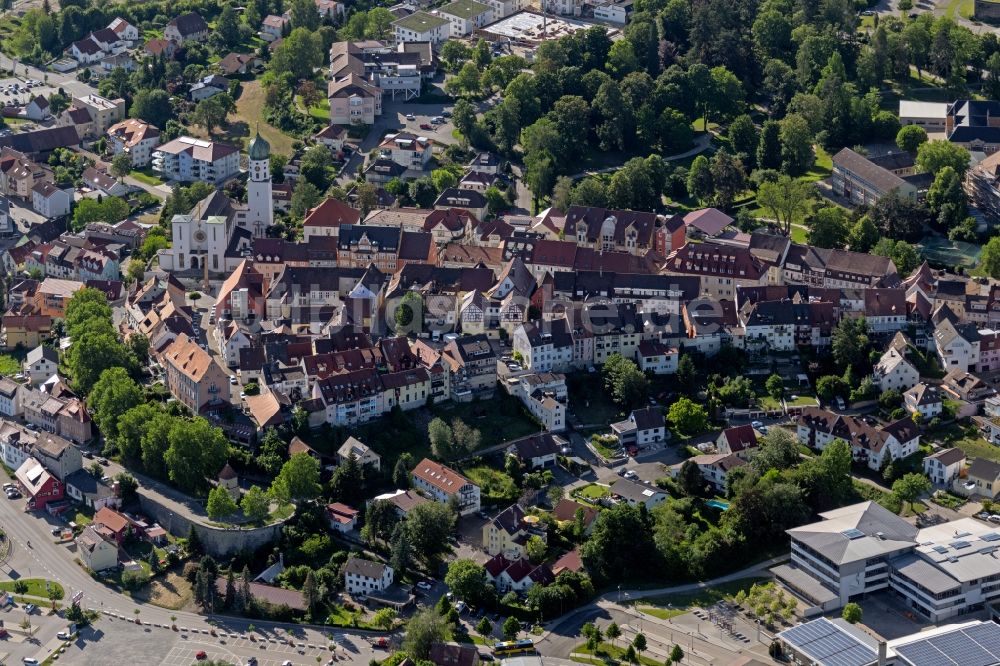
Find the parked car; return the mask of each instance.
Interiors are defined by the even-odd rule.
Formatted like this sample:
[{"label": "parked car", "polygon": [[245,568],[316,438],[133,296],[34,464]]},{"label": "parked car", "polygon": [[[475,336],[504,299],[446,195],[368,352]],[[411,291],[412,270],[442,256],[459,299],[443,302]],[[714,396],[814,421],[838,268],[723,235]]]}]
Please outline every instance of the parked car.
[{"label": "parked car", "polygon": [[37,606],[34,604],[30,604],[29,602],[24,608],[24,610],[26,614],[30,614],[34,613],[37,609]]},{"label": "parked car", "polygon": [[36,659],[31,657],[24,657],[21,662],[27,666],[37,666],[40,662]]},{"label": "parked car", "polygon": [[195,658],[198,660],[203,660],[207,659],[207,655],[205,651],[201,650],[200,650],[196,653]]},{"label": "parked car", "polygon": [[422,123],[418,126],[423,130],[433,130],[433,128],[431,124],[427,123]]},{"label": "parked car", "polygon": [[107,466],[109,465],[109,461],[105,458],[102,457],[98,459],[98,463],[103,466]]},{"label": "parked car", "polygon": [[57,638],[61,640],[69,640],[72,638],[72,634],[69,632],[64,630],[57,633]]},{"label": "parked car", "polygon": [[415,120],[415,115],[411,113],[407,113],[404,117],[408,120]]},{"label": "parked car", "polygon": [[237,385],[238,381],[235,375],[231,375],[229,378],[229,383],[232,385]]},{"label": "parked car", "polygon": [[418,589],[428,591],[432,589],[432,585],[426,581],[419,581],[416,585]]}]

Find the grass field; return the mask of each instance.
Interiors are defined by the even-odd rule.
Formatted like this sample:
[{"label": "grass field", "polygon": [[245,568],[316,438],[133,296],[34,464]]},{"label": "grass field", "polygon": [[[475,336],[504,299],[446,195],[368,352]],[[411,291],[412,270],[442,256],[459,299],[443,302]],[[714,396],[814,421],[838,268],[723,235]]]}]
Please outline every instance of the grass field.
[{"label": "grass field", "polygon": [[667,619],[684,613],[695,607],[707,607],[717,602],[734,596],[741,591],[749,591],[753,584],[766,582],[770,579],[763,577],[747,577],[690,592],[667,595],[645,599],[637,603],[638,608],[643,612],[663,619]]},{"label": "grass field", "polygon": [[[592,651],[588,649],[585,643],[578,646],[573,649],[573,653],[594,655],[594,658],[587,658],[573,657],[573,660],[582,663],[602,664],[609,663],[605,660],[622,661],[626,650],[627,641],[621,639],[617,644],[613,645],[605,642],[600,643],[596,650]],[[661,663],[654,658],[650,656],[639,655],[639,663],[644,666],[661,666]]]},{"label": "grass field", "polygon": [[229,131],[236,136],[249,137],[254,128],[259,127],[260,134],[270,143],[272,152],[276,154],[291,155],[293,138],[267,123],[263,121],[265,95],[259,79],[242,83],[242,91],[236,102],[236,112],[230,116],[235,120],[230,126]]},{"label": "grass field", "polygon": [[300,97],[296,96],[296,104],[301,111],[306,112],[311,116],[325,122],[329,120],[330,114],[329,99],[322,98],[318,104],[308,109],[306,109]]},{"label": "grass field", "polygon": [[596,500],[608,496],[610,493],[609,488],[596,484],[590,484],[581,488],[577,491],[580,497],[591,500]]},{"label": "grass field", "polygon": [[974,425],[961,426],[956,424],[952,424],[928,432],[928,439],[940,439],[945,445],[961,448],[968,458],[983,458],[1000,463],[1000,447],[993,446],[982,437]]},{"label": "grass field", "polygon": [[58,582],[37,578],[28,578],[17,581],[0,581],[0,590],[15,592],[15,584],[20,582],[26,584],[26,589],[16,593],[43,598],[49,598],[49,593],[46,586],[47,582],[49,586],[48,589],[55,590],[57,599],[62,599],[64,595],[64,591],[62,585]]},{"label": "grass field", "polygon": [[2,354],[0,357],[0,374],[5,375],[13,375],[21,372],[21,363],[13,356],[6,354]]},{"label": "grass field", "polygon": [[151,186],[157,186],[163,184],[163,181],[149,170],[132,170],[129,175],[136,180]]},{"label": "grass field", "polygon": [[[471,427],[479,430],[481,434],[481,447],[485,448],[506,441],[523,437],[538,431],[538,426],[528,417],[519,401],[509,396],[503,395],[492,401],[476,401],[468,403],[459,403],[449,402],[434,406],[432,412],[437,416],[449,422],[454,418],[459,418]],[[497,406],[502,403],[502,407]]]},{"label": "grass field", "polygon": [[485,466],[479,466],[464,469],[464,474],[479,486],[484,497],[489,498],[502,499],[512,501],[518,497],[519,492],[512,478],[504,472]]}]

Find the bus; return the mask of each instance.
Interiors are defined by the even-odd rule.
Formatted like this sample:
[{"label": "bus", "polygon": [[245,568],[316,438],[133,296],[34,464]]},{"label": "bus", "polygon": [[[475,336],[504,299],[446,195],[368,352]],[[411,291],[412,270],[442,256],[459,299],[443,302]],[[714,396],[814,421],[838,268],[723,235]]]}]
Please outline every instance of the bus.
[{"label": "bus", "polygon": [[493,650],[494,655],[503,655],[524,654],[531,653],[535,651],[534,645],[532,639],[524,639],[515,641],[504,641],[495,643]]}]

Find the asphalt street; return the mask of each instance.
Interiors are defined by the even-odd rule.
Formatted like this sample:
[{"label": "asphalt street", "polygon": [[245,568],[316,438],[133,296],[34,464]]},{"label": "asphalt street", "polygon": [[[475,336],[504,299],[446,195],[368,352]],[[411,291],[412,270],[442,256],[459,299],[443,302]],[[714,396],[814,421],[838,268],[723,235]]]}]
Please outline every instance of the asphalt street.
[{"label": "asphalt street", "polygon": [[[82,605],[103,614],[96,627],[96,640],[92,643],[85,641],[80,652],[102,653],[103,635],[137,630],[157,636],[153,644],[160,661],[142,663],[166,663],[175,644],[197,643],[211,656],[208,645],[221,656],[230,652],[242,657],[253,655],[281,662],[286,659],[298,664],[315,664],[318,655],[323,662],[335,654],[339,661],[364,664],[384,653],[373,650],[365,632],[340,630],[332,628],[307,628],[297,625],[170,610],[147,604],[138,603],[93,580],[75,560],[75,550],[65,544],[57,544],[49,530],[62,523],[44,513],[24,513],[24,500],[2,500],[0,504],[0,523],[12,543],[12,555],[0,569],[0,575],[15,580],[19,578],[45,578],[58,581],[65,587],[67,599],[80,590],[83,594]],[[251,623],[267,640],[263,643],[250,641],[246,631]],[[103,660],[91,661],[61,660],[60,663],[107,663]],[[187,630],[175,632],[170,629],[176,616],[176,625]],[[134,623],[136,609],[143,627]],[[281,645],[291,639],[295,646]],[[213,629],[219,636],[211,636]]]}]

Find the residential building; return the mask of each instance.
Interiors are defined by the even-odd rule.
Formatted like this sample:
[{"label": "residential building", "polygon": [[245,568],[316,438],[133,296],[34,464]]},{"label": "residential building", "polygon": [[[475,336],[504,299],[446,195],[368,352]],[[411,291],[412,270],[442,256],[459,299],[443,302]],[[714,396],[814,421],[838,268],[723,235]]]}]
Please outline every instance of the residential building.
[{"label": "residential building", "polygon": [[941,487],[950,487],[955,480],[959,478],[961,471],[965,464],[967,458],[963,450],[957,448],[943,449],[927,456],[923,460],[923,470],[932,483]]},{"label": "residential building", "polygon": [[213,97],[218,94],[229,91],[230,81],[223,76],[216,74],[210,74],[203,77],[201,80],[190,86],[188,97],[192,102],[198,102]]},{"label": "residential building", "polygon": [[448,19],[422,11],[417,11],[393,22],[395,40],[397,44],[407,42],[429,42],[436,45],[446,41],[450,34],[450,23]]},{"label": "residential building", "polygon": [[340,226],[352,226],[361,223],[360,210],[352,207],[345,203],[331,197],[326,199],[317,206],[309,210],[303,221],[303,232],[304,240],[308,242],[312,237],[338,237]]},{"label": "residential building", "polygon": [[477,396],[492,395],[497,382],[496,355],[489,340],[484,333],[477,335],[463,335],[448,342],[442,351],[441,358],[449,366],[450,398],[460,402],[468,401]]},{"label": "residential building", "polygon": [[568,446],[568,441],[559,436],[548,433],[530,435],[510,442],[505,450],[507,455],[514,457],[529,470],[535,470],[554,467],[557,461],[557,457],[564,447]]},{"label": "residential building", "polygon": [[261,29],[258,34],[265,42],[274,42],[282,38],[284,33],[285,28],[290,22],[290,16],[269,15],[262,20]]},{"label": "residential building", "polygon": [[659,375],[676,373],[679,360],[679,352],[677,348],[654,340],[641,340],[636,351],[635,357],[640,370]]},{"label": "residential building", "polygon": [[65,482],[66,495],[96,512],[106,507],[111,508],[120,508],[121,500],[116,488],[113,488],[93,475],[89,470],[80,469],[66,477]]},{"label": "residential building", "polygon": [[87,525],[75,540],[78,554],[85,567],[91,571],[100,572],[118,567],[118,546],[102,536],[95,525]]},{"label": "residential building", "polygon": [[105,507],[100,509],[95,513],[91,524],[95,526],[101,535],[111,540],[119,546],[123,545],[125,541],[132,533],[132,521],[125,515],[109,507]]},{"label": "residential building", "polygon": [[370,421],[384,413],[383,388],[376,371],[372,368],[365,368],[327,377],[315,383],[313,387],[313,397],[321,400],[326,412],[326,422],[332,425],[353,425]]},{"label": "residential building", "polygon": [[165,370],[166,382],[173,396],[196,414],[200,413],[203,408],[211,404],[228,403],[230,399],[230,387],[228,373],[209,353],[201,348],[194,339],[182,332],[160,355],[160,360]]},{"label": "residential building", "polygon": [[345,589],[350,595],[365,596],[371,593],[382,592],[392,585],[394,577],[393,568],[381,562],[376,562],[356,557],[350,557],[344,566]]},{"label": "residential building", "polygon": [[883,197],[892,192],[904,198],[915,200],[918,194],[918,176],[901,176],[849,148],[842,148],[833,158],[833,169],[831,177],[831,184],[835,193],[848,199],[856,205],[874,205]]},{"label": "residential building", "polygon": [[513,504],[490,520],[483,526],[482,537],[483,548],[489,555],[494,556],[499,554],[509,559],[518,559],[527,556],[527,543],[530,538],[537,537],[543,541],[547,540],[545,528],[538,522],[537,517],[527,515],[519,504]]},{"label": "residential building", "polygon": [[837,438],[848,443],[851,447],[854,460],[867,463],[871,470],[879,470],[887,453],[895,461],[917,452],[920,438],[919,430],[911,418],[906,417],[885,426],[874,427],[862,418],[838,414],[815,407],[808,407],[802,410],[797,426],[797,436],[805,445],[821,450]]},{"label": "residential building", "polygon": [[342,503],[337,503],[327,504],[326,511],[328,520],[332,530],[342,533],[350,532],[356,528],[358,518],[360,512]]},{"label": "residential building", "polygon": [[89,123],[82,127],[77,123],[77,130],[80,138],[96,138],[104,134],[111,126],[125,117],[126,103],[122,98],[108,99],[96,94],[89,94],[84,96],[74,97],[72,108],[83,110],[89,115]]},{"label": "residential building", "polygon": [[352,72],[340,78],[329,81],[327,95],[330,108],[330,125],[373,125],[377,116],[382,114],[382,93],[380,89],[359,75]]},{"label": "residential building", "polygon": [[514,353],[519,354],[525,367],[535,372],[569,371],[574,365],[574,339],[571,333],[566,319],[556,319],[549,322],[528,322],[517,327],[512,337],[512,349]]},{"label": "residential building", "polygon": [[29,351],[22,364],[22,371],[32,385],[37,386],[57,374],[59,365],[59,354],[56,348],[46,345],[40,345]]},{"label": "residential building", "polygon": [[889,348],[882,356],[879,361],[874,367],[873,377],[882,392],[889,390],[906,391],[917,385],[920,380],[920,374],[914,365],[905,357],[904,353],[894,348]]},{"label": "residential building", "polygon": [[546,431],[559,432],[566,428],[566,413],[568,394],[564,375],[557,373],[529,373],[509,379],[505,382],[508,392],[520,399],[530,413],[542,426]]},{"label": "residential building", "polygon": [[592,505],[579,503],[569,499],[563,498],[558,501],[553,508],[552,513],[553,518],[560,524],[576,522],[578,514],[582,520],[584,533],[589,535],[592,530],[599,511]]},{"label": "residential building", "polygon": [[421,171],[425,170],[433,154],[433,141],[427,137],[403,131],[396,133],[387,134],[378,148],[380,156],[408,169],[416,171]]},{"label": "residential building", "polygon": [[32,207],[34,211],[46,218],[54,218],[68,215],[72,206],[73,198],[71,192],[58,187],[52,183],[43,181],[36,184],[32,187]]},{"label": "residential building", "polygon": [[975,374],[956,368],[947,373],[941,382],[941,390],[952,398],[969,402],[978,402],[995,393],[993,387]]},{"label": "residential building", "polygon": [[381,458],[378,453],[352,436],[351,435],[337,451],[338,464],[343,464],[352,456],[362,465],[372,467],[375,472],[380,471]]},{"label": "residential building", "polygon": [[611,424],[611,432],[616,436],[623,447],[635,447],[644,449],[652,444],[666,441],[666,428],[663,413],[658,407],[648,407],[632,411],[626,420]]},{"label": "residential building", "polygon": [[943,404],[940,391],[937,386],[933,386],[920,382],[903,393],[904,406],[910,414],[918,413],[925,422],[940,415],[943,409]]},{"label": "residential building", "polygon": [[624,502],[634,507],[645,505],[646,509],[651,509],[665,501],[667,497],[667,493],[658,487],[641,481],[619,478],[613,482],[610,488],[610,493],[613,500]]},{"label": "residential building", "polygon": [[474,31],[492,21],[492,11],[489,5],[473,0],[456,0],[438,8],[437,13],[449,21],[449,37],[454,38],[460,38],[468,36]]},{"label": "residential building", "polygon": [[139,39],[140,35],[138,28],[130,23],[126,20],[120,17],[115,17],[107,27],[111,30],[130,47],[135,46]]},{"label": "residential building", "polygon": [[938,323],[934,330],[933,337],[934,347],[942,366],[946,371],[957,370],[965,372],[971,369],[979,362],[979,334],[974,325],[967,325],[955,324],[950,318],[945,318]]},{"label": "residential building", "polygon": [[199,42],[207,40],[209,35],[209,26],[198,13],[191,12],[175,18],[168,22],[164,30],[164,38],[177,44],[182,45],[188,42]]},{"label": "residential building", "polygon": [[535,566],[524,558],[513,560],[506,558],[501,554],[497,554],[484,564],[488,578],[494,585],[499,593],[504,594],[508,592],[525,592],[536,584],[546,585],[554,582],[555,578],[550,568],[545,564]]},{"label": "residential building", "polygon": [[239,170],[240,154],[236,147],[221,143],[183,136],[157,147],[152,154],[152,168],[168,180],[185,182],[200,181],[219,184],[236,175]]},{"label": "residential building", "polygon": [[[8,377],[0,377],[0,417],[15,417],[20,416],[23,412],[23,408],[21,404],[21,398],[20,385],[12,379]],[[10,468],[16,468],[16,465],[7,464]]]},{"label": "residential building", "polygon": [[726,477],[730,470],[747,464],[745,459],[731,453],[718,453],[693,456],[684,462],[672,465],[670,469],[671,477],[676,479],[680,474],[682,467],[687,463],[697,465],[703,479],[716,493],[724,493],[726,489]]},{"label": "residential building", "polygon": [[64,495],[64,487],[61,481],[48,471],[44,467],[39,461],[32,457],[28,457],[15,472],[15,480],[20,491],[27,499],[27,508],[35,510],[44,510],[48,504],[62,500]]},{"label": "residential building", "polygon": [[732,300],[735,296],[737,287],[760,286],[768,283],[768,266],[752,254],[748,248],[721,244],[714,242],[688,243],[670,253],[663,268],[663,272],[669,275],[700,276],[702,294],[715,300]]},{"label": "residential building", "polygon": [[90,188],[104,196],[109,196],[124,197],[128,194],[130,187],[122,180],[118,179],[95,167],[86,167],[81,175],[81,180],[84,186]]},{"label": "residential building", "polygon": [[434,500],[442,503],[457,502],[460,515],[466,515],[478,512],[480,508],[480,488],[467,478],[449,468],[425,458],[414,469],[412,473],[413,484],[415,488],[426,493]]},{"label": "residential building", "polygon": [[716,441],[716,448],[719,453],[736,455],[744,460],[748,459],[758,444],[756,433],[752,425],[747,424],[739,426],[729,427],[722,431]]}]

